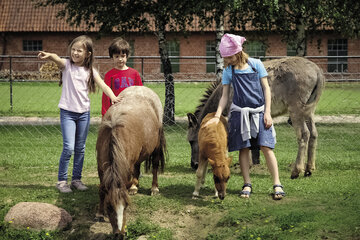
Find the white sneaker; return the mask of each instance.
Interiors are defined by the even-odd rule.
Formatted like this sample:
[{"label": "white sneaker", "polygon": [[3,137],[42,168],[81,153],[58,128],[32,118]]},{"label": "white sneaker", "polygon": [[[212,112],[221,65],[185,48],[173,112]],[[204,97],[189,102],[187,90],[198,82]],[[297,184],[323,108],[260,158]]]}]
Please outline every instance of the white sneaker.
[{"label": "white sneaker", "polygon": [[56,184],[56,188],[62,193],[68,193],[72,192],[71,188],[70,187],[67,183],[66,181],[60,181]]}]

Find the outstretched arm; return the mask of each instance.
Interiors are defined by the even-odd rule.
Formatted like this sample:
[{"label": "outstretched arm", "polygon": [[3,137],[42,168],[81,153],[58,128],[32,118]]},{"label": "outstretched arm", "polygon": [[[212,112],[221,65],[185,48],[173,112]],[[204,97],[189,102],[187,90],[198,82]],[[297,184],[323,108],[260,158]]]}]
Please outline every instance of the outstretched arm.
[{"label": "outstretched arm", "polygon": [[94,70],[94,78],[95,82],[102,90],[108,97],[110,97],[112,104],[118,102],[120,102],[122,98],[123,97],[119,97],[121,96],[116,97],[111,88],[107,85],[105,83],[101,77],[100,76],[98,72]]},{"label": "outstretched arm", "polygon": [[65,66],[66,60],[61,58],[56,54],[55,53],[51,53],[43,51],[39,51],[38,56],[38,58],[44,60],[48,60],[52,61],[61,69],[63,69]]}]

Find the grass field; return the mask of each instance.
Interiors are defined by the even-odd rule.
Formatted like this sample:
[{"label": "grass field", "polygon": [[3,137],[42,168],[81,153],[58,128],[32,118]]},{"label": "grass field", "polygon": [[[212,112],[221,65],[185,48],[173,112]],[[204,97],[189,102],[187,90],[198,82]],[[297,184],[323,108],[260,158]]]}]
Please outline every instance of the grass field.
[{"label": "grass field", "polygon": [[[251,169],[254,192],[249,200],[242,199],[238,196],[242,185],[242,179],[237,169],[232,169],[232,175],[228,185],[227,195],[224,201],[212,198],[213,192],[212,172],[208,173],[205,186],[201,191],[202,198],[194,201],[191,197],[195,181],[195,173],[189,168],[190,150],[184,130],[185,126],[178,125],[166,130],[169,158],[164,174],[159,176],[160,196],[150,197],[151,175],[143,173],[140,183],[139,194],[132,197],[132,204],[129,209],[128,239],[136,239],[141,236],[145,236],[149,239],[305,239],[360,239],[360,163],[358,159],[360,152],[360,142],[356,141],[360,128],[360,124],[318,124],[319,136],[317,155],[317,171],[309,178],[290,179],[290,165],[296,157],[297,147],[295,136],[291,127],[285,124],[276,124],[278,144],[275,151],[279,164],[280,176],[287,195],[282,201],[274,201],[271,197],[272,189],[270,177],[262,157],[260,165]],[[58,159],[61,149],[61,135],[57,126],[0,126],[0,183],[0,219],[4,218],[9,209],[18,202],[29,201],[52,203],[67,210],[73,217],[72,226],[63,231],[37,232],[29,230],[13,230],[8,222],[0,222],[0,239],[112,239],[110,223],[94,223],[93,220],[98,202],[97,187],[99,182],[96,170],[95,149],[97,126],[93,125],[90,130],[87,146],[83,180],[89,187],[88,192],[75,192],[69,195],[59,194],[54,187],[57,176]]]},{"label": "grass field", "polygon": [[[166,137],[169,154],[169,159],[164,174],[159,176],[160,196],[150,197],[151,175],[143,173],[140,182],[139,195],[133,196],[128,215],[128,239],[137,239],[141,236],[151,239],[210,239],[360,239],[360,143],[359,137],[360,123],[334,124],[318,123],[319,139],[317,149],[317,169],[310,178],[290,179],[291,164],[296,160],[297,144],[293,129],[288,124],[276,124],[277,142],[275,151],[278,161],[281,180],[287,195],[282,201],[275,201],[271,199],[272,188],[270,176],[261,157],[261,164],[252,168],[251,173],[254,191],[249,200],[241,199],[239,195],[243,182],[238,169],[232,168],[232,175],[229,181],[227,195],[224,201],[212,198],[213,192],[213,182],[211,170],[207,175],[205,187],[200,191],[202,198],[195,200],[191,198],[196,178],[195,173],[190,167],[190,146],[186,139],[186,122],[166,127]],[[62,139],[59,125],[0,125],[0,240],[26,239],[112,239],[110,223],[93,223],[98,201],[98,187],[99,181],[96,168],[95,145],[98,125],[92,125],[87,142],[86,157],[84,165],[83,180],[89,187],[88,192],[76,192],[67,195],[59,194],[54,185],[57,179],[58,161],[62,147]],[[9,83],[0,83],[0,116],[22,116],[59,117],[57,106],[61,90],[55,83],[15,83],[13,90],[13,111],[10,110]],[[22,201],[44,202],[54,204],[67,210],[73,216],[73,224],[63,231],[49,231],[16,230],[11,228],[11,223],[2,221],[11,207]],[[319,115],[340,115],[345,114],[360,115],[360,83],[327,83],[316,112]],[[175,83],[176,116],[185,116],[187,112],[193,112],[208,83]],[[101,94],[91,94],[91,116],[100,116]],[[160,97],[164,101],[164,84],[148,84]],[[233,164],[237,162],[237,157],[235,152]]]}]

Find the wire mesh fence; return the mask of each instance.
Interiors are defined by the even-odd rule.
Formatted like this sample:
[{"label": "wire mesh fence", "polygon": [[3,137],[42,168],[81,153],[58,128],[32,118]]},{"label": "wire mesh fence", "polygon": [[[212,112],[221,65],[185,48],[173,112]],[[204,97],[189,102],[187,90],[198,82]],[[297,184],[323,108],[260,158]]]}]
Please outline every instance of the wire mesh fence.
[{"label": "wire mesh fence", "polygon": [[[59,69],[53,64],[39,60],[32,56],[0,56],[0,135],[3,140],[0,149],[0,161],[4,163],[11,161],[13,154],[17,151],[22,151],[26,153],[24,158],[37,158],[37,146],[45,141],[49,144],[49,157],[59,157],[62,146],[62,140],[59,119],[59,110],[57,106],[61,95],[61,88],[58,84],[59,78]],[[316,113],[318,123],[332,124],[335,128],[347,122],[352,134],[343,136],[343,139],[333,139],[330,133],[324,133],[320,138],[326,136],[325,145],[330,145],[339,144],[345,152],[350,141],[360,151],[359,136],[360,122],[360,57],[347,57],[346,67],[343,62],[340,63],[346,71],[340,72],[328,72],[329,67],[329,57],[307,57],[323,68],[327,81],[326,86],[318,106]],[[215,73],[210,71],[208,65],[216,63],[208,60],[212,57],[182,57],[174,65],[175,115],[176,124],[166,127],[166,133],[176,133],[183,142],[187,142],[187,112],[194,112],[202,97],[210,83],[215,80]],[[150,87],[158,94],[164,105],[165,99],[165,89],[161,64],[159,57],[134,57],[128,64],[140,72],[145,86]],[[97,137],[97,127],[101,120],[101,92],[90,94],[91,106],[91,128],[88,139],[89,145],[93,146]],[[94,65],[102,75],[112,68],[112,61],[106,57],[97,57]],[[172,156],[189,159],[190,164],[190,146],[189,152],[178,154],[174,152]],[[294,134],[290,125],[285,124],[280,128],[288,134]],[[94,149],[87,149],[89,158],[95,161]],[[276,124],[287,122],[287,116],[275,119]],[[327,155],[327,159],[335,156]],[[171,149],[176,152],[176,147]],[[330,64],[336,64],[332,60]]]}]

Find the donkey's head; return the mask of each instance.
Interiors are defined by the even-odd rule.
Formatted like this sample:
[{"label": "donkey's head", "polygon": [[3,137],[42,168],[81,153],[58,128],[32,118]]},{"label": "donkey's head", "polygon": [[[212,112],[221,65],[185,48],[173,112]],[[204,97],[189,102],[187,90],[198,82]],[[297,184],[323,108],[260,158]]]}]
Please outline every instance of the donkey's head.
[{"label": "donkey's head", "polygon": [[199,150],[198,139],[199,125],[197,118],[194,114],[190,113],[187,114],[188,120],[188,133],[187,137],[191,147],[191,167],[195,170],[197,169],[198,165]]},{"label": "donkey's head", "polygon": [[227,183],[230,177],[230,169],[229,167],[232,161],[232,157],[225,157],[227,158],[223,160],[225,161],[215,161],[209,158],[208,159],[209,162],[212,167],[214,181],[217,192],[219,199],[223,200],[225,197],[226,193],[226,189]]}]

